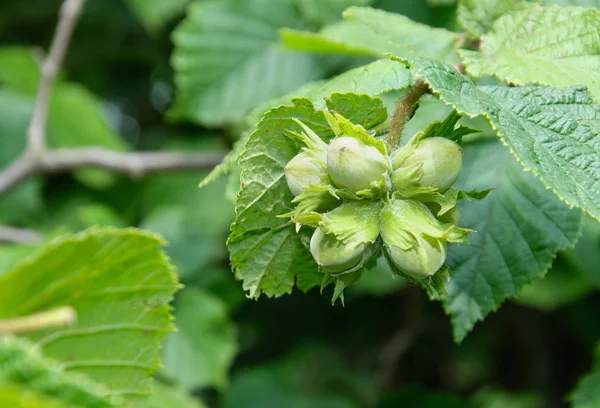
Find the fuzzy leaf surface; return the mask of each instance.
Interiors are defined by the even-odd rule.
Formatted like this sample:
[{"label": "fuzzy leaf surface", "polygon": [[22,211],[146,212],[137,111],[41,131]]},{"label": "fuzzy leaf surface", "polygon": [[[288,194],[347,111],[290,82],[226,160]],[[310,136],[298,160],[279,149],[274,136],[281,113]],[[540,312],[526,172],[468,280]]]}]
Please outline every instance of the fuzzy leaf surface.
[{"label": "fuzzy leaf surface", "polygon": [[581,208],[597,219],[600,219],[600,105],[595,103],[587,90],[581,87],[557,88],[539,86],[522,87],[475,86],[474,82],[445,63],[421,58],[411,58],[409,62],[416,76],[424,79],[441,99],[455,107],[458,112],[471,116],[483,115],[488,118],[500,137],[526,169],[532,172],[568,204]]},{"label": "fuzzy leaf surface", "polygon": [[501,143],[493,139],[463,144],[465,161],[457,184],[458,188],[495,188],[484,200],[461,201],[459,207],[461,214],[461,226],[476,230],[469,235],[470,245],[450,246],[447,262],[454,273],[446,286],[448,294],[443,300],[444,309],[451,317],[455,340],[461,341],[477,322],[496,309],[507,299],[514,296],[528,283],[544,276],[557,252],[572,246],[579,234],[581,226],[581,211],[570,209],[530,173],[526,173]]},{"label": "fuzzy leaf surface", "polygon": [[496,21],[491,32],[483,36],[480,51],[470,51],[464,50],[460,52],[468,73],[478,77],[485,75],[494,75],[503,80],[519,85],[534,83],[559,87],[586,85],[596,100],[600,100],[600,37],[598,33],[600,26],[600,10],[590,8],[531,5],[525,9],[507,14]]}]

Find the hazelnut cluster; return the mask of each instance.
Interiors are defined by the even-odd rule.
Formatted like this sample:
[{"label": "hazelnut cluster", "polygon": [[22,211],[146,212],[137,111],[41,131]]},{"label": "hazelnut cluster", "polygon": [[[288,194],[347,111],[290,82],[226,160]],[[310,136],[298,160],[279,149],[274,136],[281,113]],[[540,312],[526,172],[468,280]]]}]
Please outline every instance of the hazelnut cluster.
[{"label": "hazelnut cluster", "polygon": [[432,137],[421,132],[417,134],[406,144],[393,151],[382,140],[375,137],[373,133],[335,113],[324,112],[335,136],[328,144],[306,125],[297,121],[303,132],[291,132],[303,145],[301,151],[285,165],[285,176],[296,206],[293,212],[286,214],[299,228],[304,225],[315,228],[310,243],[310,252],[321,269],[332,277],[351,273],[360,269],[364,263],[382,248],[395,273],[417,280],[433,276],[445,263],[448,242],[464,243],[470,230],[458,227],[459,213],[456,203],[459,191],[451,188],[458,176],[462,166],[463,151],[457,143],[444,137]]}]

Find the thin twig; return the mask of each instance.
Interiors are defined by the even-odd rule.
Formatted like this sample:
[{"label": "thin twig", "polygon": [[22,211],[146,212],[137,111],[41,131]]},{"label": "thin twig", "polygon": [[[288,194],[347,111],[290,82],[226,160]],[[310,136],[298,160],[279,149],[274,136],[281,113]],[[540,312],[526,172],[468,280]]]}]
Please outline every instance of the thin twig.
[{"label": "thin twig", "polygon": [[72,36],[73,31],[85,0],[65,0],[61,7],[60,16],[55,35],[52,41],[48,55],[42,66],[41,73],[41,78],[35,102],[32,117],[27,132],[27,153],[32,156],[40,156],[44,151],[46,147],[46,125],[50,101],[54,82],[65,55]]},{"label": "thin twig", "polygon": [[[46,150],[46,130],[48,111],[54,82],[68,48],[75,26],[80,15],[85,0],[64,0],[61,9],[56,31],[47,57],[42,66],[40,83],[31,120],[27,132],[27,147],[25,153],[4,169],[0,174],[0,195],[7,192],[20,183],[33,176],[54,173],[64,172],[86,167],[101,168],[139,178],[149,173],[213,168],[223,160],[223,154],[202,154],[186,152],[117,152],[96,147]],[[10,227],[0,227],[0,242],[23,243],[38,243],[39,237],[34,232]]]},{"label": "thin twig", "polygon": [[419,99],[424,95],[429,92],[429,87],[421,78],[408,92],[403,99],[399,100],[396,104],[390,127],[388,138],[388,144],[393,150],[398,145],[404,127],[413,115],[418,105]]},{"label": "thin twig", "polygon": [[100,168],[127,175],[133,178],[140,178],[150,173],[213,168],[223,160],[223,154],[192,154],[188,152],[118,152],[100,148],[89,148],[76,148],[49,150],[39,157],[24,156],[14,162],[0,174],[0,194],[4,194],[17,185],[30,177],[37,175],[65,172],[87,167]]},{"label": "thin twig", "polygon": [[26,229],[7,226],[0,226],[0,243],[20,244],[31,245],[41,242],[43,238],[41,235],[33,231]]},{"label": "thin twig", "polygon": [[69,306],[65,306],[59,308],[27,316],[4,320],[0,320],[0,335],[7,334],[13,334],[28,333],[45,329],[66,326],[76,322],[76,310]]}]

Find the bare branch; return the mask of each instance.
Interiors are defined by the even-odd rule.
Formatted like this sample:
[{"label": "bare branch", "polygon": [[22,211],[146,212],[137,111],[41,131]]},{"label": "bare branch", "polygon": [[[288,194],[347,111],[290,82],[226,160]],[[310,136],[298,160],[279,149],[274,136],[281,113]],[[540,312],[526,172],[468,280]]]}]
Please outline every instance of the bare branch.
[{"label": "bare branch", "polygon": [[46,126],[49,106],[54,82],[67,50],[75,26],[85,0],[65,0],[61,8],[59,20],[56,31],[50,47],[49,53],[42,66],[40,83],[31,120],[27,132],[27,150],[29,155],[38,156],[42,154],[46,147]]},{"label": "bare branch", "polygon": [[[87,167],[100,168],[127,175],[133,178],[140,178],[149,173],[213,168],[223,160],[223,154],[207,154],[184,152],[117,152],[100,148],[81,148],[46,150],[46,132],[48,111],[54,82],[65,55],[85,0],[64,0],[61,9],[56,31],[47,57],[42,66],[41,79],[31,120],[27,132],[27,147],[25,153],[0,173],[0,195],[7,192],[20,183],[33,176],[70,171]],[[23,243],[35,243],[41,238],[34,232],[10,227],[0,227],[0,242]]]},{"label": "bare branch", "polygon": [[28,333],[45,329],[68,326],[76,322],[77,316],[75,309],[70,306],[65,306],[58,308],[22,317],[4,320],[0,320],[0,335]]},{"label": "bare branch", "polygon": [[127,175],[133,178],[140,178],[150,173],[188,170],[209,169],[222,162],[223,154],[205,154],[185,152],[118,152],[100,148],[76,148],[49,150],[39,157],[24,156],[14,162],[0,174],[0,196],[28,178],[37,175],[65,172],[88,167],[100,168]]},{"label": "bare branch", "polygon": [[19,228],[6,226],[0,226],[0,243],[19,244],[32,245],[41,242],[43,238],[41,235],[33,231],[26,229]]}]

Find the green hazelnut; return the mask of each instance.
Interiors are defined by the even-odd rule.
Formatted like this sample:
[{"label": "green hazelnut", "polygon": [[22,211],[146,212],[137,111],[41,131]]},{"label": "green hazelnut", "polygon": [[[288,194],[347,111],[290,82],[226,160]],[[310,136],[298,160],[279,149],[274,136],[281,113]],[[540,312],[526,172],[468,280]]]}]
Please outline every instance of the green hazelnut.
[{"label": "green hazelnut", "polygon": [[334,273],[340,273],[351,269],[355,267],[361,262],[363,253],[367,248],[369,244],[365,243],[354,246],[352,245],[346,245],[336,238],[334,234],[327,234],[319,227],[314,232],[311,238],[310,245],[310,251],[313,257],[319,266],[329,272]]},{"label": "green hazelnut", "polygon": [[347,188],[353,192],[356,192],[370,188],[372,183],[382,180],[383,176],[390,168],[390,163],[387,157],[377,148],[362,141],[357,138],[345,136],[334,139],[330,144],[327,153],[327,166],[329,174],[335,185],[340,188]]},{"label": "green hazelnut", "polygon": [[397,246],[385,247],[390,260],[400,269],[409,276],[418,279],[434,275],[440,269],[444,263],[446,258],[446,243],[440,239],[428,237],[419,238],[419,244],[405,251]]},{"label": "green hazelnut", "polygon": [[317,165],[311,156],[306,153],[301,152],[289,161],[285,167],[284,171],[288,186],[293,195],[297,196],[303,193],[310,184],[318,184],[324,172],[321,167]]},{"label": "green hazelnut", "polygon": [[421,165],[420,171],[421,175],[418,185],[422,187],[426,187],[437,188],[439,192],[444,192],[452,186],[458,177],[462,166],[463,154],[462,148],[456,143],[448,139],[441,137],[433,137],[422,140],[414,149],[414,151],[399,163],[394,163],[395,170],[392,176],[392,181],[395,185],[394,180],[402,178],[405,169],[416,165]]},{"label": "green hazelnut", "polygon": [[381,235],[386,252],[391,262],[403,272],[416,279],[434,275],[444,263],[447,254],[446,247],[446,241],[459,242],[464,239],[466,232],[450,224],[445,224],[439,221],[423,203],[413,200],[396,199],[389,202],[385,205],[380,217]]}]

